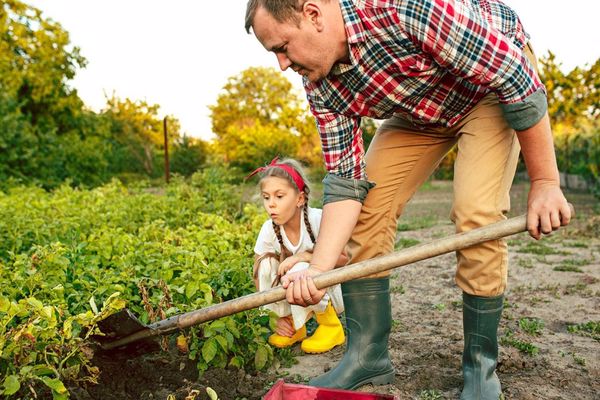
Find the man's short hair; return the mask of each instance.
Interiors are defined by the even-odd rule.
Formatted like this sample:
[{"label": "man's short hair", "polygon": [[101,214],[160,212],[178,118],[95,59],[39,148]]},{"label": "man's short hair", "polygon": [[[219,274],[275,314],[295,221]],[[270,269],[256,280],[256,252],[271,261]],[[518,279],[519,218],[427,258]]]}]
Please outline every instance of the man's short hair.
[{"label": "man's short hair", "polygon": [[258,8],[263,7],[276,21],[281,22],[292,21],[299,23],[300,19],[298,14],[301,10],[306,0],[248,0],[245,21],[245,29],[249,34],[253,24],[255,15]]}]

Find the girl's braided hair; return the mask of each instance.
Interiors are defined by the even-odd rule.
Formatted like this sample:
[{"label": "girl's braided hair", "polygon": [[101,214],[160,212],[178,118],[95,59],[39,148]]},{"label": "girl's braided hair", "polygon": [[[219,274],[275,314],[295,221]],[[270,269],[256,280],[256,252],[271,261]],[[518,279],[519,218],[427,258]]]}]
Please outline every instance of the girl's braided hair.
[{"label": "girl's braided hair", "polygon": [[[287,158],[282,160],[277,161],[277,163],[286,165],[294,169],[300,176],[304,182],[305,186],[303,191],[305,195],[305,202],[302,211],[305,225],[313,245],[316,241],[308,216],[308,202],[310,190],[308,181],[300,163],[293,159]],[[292,187],[297,191],[299,190],[291,175],[282,168],[275,166],[270,166],[261,172],[261,181],[267,177],[278,177],[287,180]],[[281,230],[280,226],[273,222],[273,228],[281,248],[280,256],[280,262],[293,254],[285,246],[282,239]]]}]

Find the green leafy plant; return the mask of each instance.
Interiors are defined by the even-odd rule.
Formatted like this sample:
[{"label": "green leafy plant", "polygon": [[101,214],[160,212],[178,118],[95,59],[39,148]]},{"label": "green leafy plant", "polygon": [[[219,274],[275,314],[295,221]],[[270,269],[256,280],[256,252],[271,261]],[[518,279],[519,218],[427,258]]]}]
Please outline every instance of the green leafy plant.
[{"label": "green leafy plant", "polygon": [[532,336],[537,336],[541,335],[541,332],[545,325],[543,320],[535,318],[520,318],[519,321],[519,326],[523,331]]},{"label": "green leafy plant", "polygon": [[441,393],[438,391],[434,389],[428,389],[420,392],[419,397],[420,400],[439,400],[443,398]]},{"label": "green leafy plant", "polygon": [[591,321],[587,322],[574,325],[568,325],[567,330],[572,333],[593,338],[595,340],[600,341],[600,321]]},{"label": "green leafy plant", "polygon": [[501,339],[501,344],[513,347],[517,349],[521,352],[527,354],[531,356],[536,356],[539,352],[539,348],[532,344],[518,339],[514,337],[514,333],[509,331]]},{"label": "green leafy plant", "polygon": [[[50,193],[37,188],[15,187],[0,196],[0,377],[0,392],[8,396],[29,388],[29,382],[38,382],[57,398],[68,395],[63,388],[82,379],[94,383],[99,372],[90,362],[89,335],[98,332],[96,323],[106,312],[127,306],[144,324],[249,294],[255,290],[251,278],[253,247],[256,236],[266,216],[255,205],[242,203],[231,194],[232,178],[223,170],[219,173],[207,170],[193,177],[192,184],[176,177],[169,187],[150,192],[146,185],[126,187],[117,180],[92,190],[75,189],[65,184]],[[259,370],[267,369],[279,356],[268,344],[269,318],[262,310],[251,310],[190,329],[178,343],[202,372],[211,367],[229,367]],[[230,177],[214,178],[213,173]]]}]

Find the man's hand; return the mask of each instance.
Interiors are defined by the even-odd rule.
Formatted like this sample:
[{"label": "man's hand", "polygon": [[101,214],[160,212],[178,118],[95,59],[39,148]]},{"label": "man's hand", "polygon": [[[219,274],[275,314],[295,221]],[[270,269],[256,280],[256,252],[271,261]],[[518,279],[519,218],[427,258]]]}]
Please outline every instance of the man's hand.
[{"label": "man's hand", "polygon": [[555,155],[549,117],[547,112],[543,118],[530,128],[517,132],[522,154],[527,168],[531,183],[528,199],[527,228],[531,236],[536,240],[540,238],[542,233],[547,234],[570,222],[571,216],[571,210],[560,188],[560,180]]},{"label": "man's hand", "polygon": [[308,269],[301,271],[288,274],[282,277],[281,282],[282,286],[286,289],[286,298],[289,303],[305,307],[319,303],[326,293],[326,289],[318,290],[314,284],[313,277],[318,275],[323,272],[312,266],[311,265]]},{"label": "man's hand", "polygon": [[527,224],[527,228],[530,236],[537,240],[540,239],[542,234],[548,234],[562,226],[569,224],[571,217],[571,209],[558,184],[554,181],[549,182],[538,180],[531,183],[528,199]]}]

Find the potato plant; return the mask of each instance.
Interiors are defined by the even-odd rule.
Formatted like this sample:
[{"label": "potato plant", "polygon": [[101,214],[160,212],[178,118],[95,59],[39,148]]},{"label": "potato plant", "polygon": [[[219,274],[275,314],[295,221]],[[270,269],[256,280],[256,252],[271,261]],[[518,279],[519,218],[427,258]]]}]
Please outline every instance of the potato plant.
[{"label": "potato plant", "polygon": [[[90,335],[99,331],[95,323],[123,307],[128,307],[145,323],[248,294],[254,291],[251,276],[255,236],[265,218],[261,210],[250,204],[243,206],[228,181],[213,182],[207,174],[195,176],[190,183],[179,180],[165,188],[126,187],[117,181],[92,190],[74,189],[65,185],[50,193],[34,187],[18,187],[0,195],[0,378],[0,393],[9,396],[36,390],[40,384],[49,388],[55,399],[68,398],[65,383],[81,380],[95,382],[98,372],[91,362],[93,356]],[[268,368],[275,355],[265,340],[270,318],[258,309],[190,328],[177,343],[197,364],[200,372],[212,367],[232,366],[249,369]]]}]

